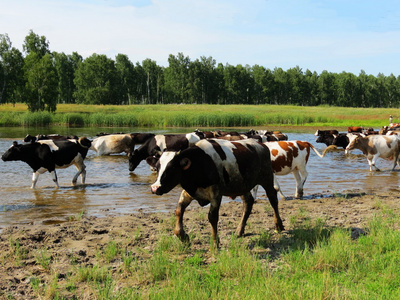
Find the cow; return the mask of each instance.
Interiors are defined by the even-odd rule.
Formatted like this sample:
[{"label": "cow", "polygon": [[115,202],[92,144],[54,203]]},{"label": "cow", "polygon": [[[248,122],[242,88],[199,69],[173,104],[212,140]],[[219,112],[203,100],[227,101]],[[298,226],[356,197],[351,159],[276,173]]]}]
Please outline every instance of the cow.
[{"label": "cow", "polygon": [[314,135],[316,136],[329,135],[337,135],[339,134],[338,130],[317,130]]},{"label": "cow", "polygon": [[338,135],[334,135],[334,138],[332,142],[332,145],[334,145],[338,147],[343,147],[341,148],[345,149],[349,143],[350,140],[356,136],[355,134],[351,133],[339,133]]},{"label": "cow", "polygon": [[366,129],[365,129],[363,134],[365,135],[369,135],[380,134],[379,132],[381,131],[376,131],[372,128],[368,128]]},{"label": "cow", "polygon": [[176,134],[156,135],[148,140],[142,145],[137,149],[135,149],[129,157],[129,171],[134,171],[141,161],[153,156],[167,149],[173,151],[177,151],[185,149],[194,144],[202,139],[202,136],[195,132],[194,133],[182,134]]},{"label": "cow", "polygon": [[288,136],[280,131],[274,131],[260,130],[256,130],[252,129],[248,131],[248,132],[244,134],[248,136],[251,135],[256,135],[265,136],[267,141],[273,141],[288,140]]},{"label": "cow", "polygon": [[57,188],[59,188],[57,176],[55,169],[60,168],[66,168],[74,164],[78,171],[73,178],[72,183],[75,186],[79,175],[80,175],[82,184],[85,184],[86,172],[86,167],[84,163],[84,160],[91,145],[91,141],[85,137],[82,137],[77,140],[40,140],[36,142],[27,144],[18,144],[18,142],[14,142],[12,146],[2,155],[1,159],[4,161],[21,161],[25,162],[31,167],[33,171],[31,188],[34,189],[36,185],[39,175],[47,171],[49,171]]},{"label": "cow", "polygon": [[327,146],[329,146],[333,144],[333,141],[335,138],[333,134],[321,134],[323,135],[319,135],[316,140],[316,143],[323,143]]},{"label": "cow", "polygon": [[136,144],[142,144],[148,139],[154,137],[154,134],[148,133],[132,133],[130,134],[107,134],[99,136],[92,141],[92,145],[90,150],[96,151],[98,156],[123,153],[124,151],[127,155],[131,155],[134,150]]},{"label": "cow", "polygon": [[333,146],[341,147],[344,149],[346,148],[350,140],[351,140],[356,136],[360,135],[365,136],[364,134],[354,133],[340,133],[336,135],[334,134],[327,134],[318,136],[316,140],[317,143],[325,143],[327,147],[328,146],[335,145]]},{"label": "cow", "polygon": [[[263,143],[269,148],[271,155],[271,161],[274,174],[280,176],[286,175],[292,173],[296,181],[296,187],[295,198],[303,198],[303,188],[308,176],[308,173],[306,169],[311,149],[321,158],[325,157],[326,151],[330,151],[330,147],[324,150],[323,154],[320,154],[311,143],[304,141],[279,141],[277,142],[269,142]],[[276,176],[274,176],[274,187],[284,201],[286,199],[281,190],[278,182]],[[253,197],[256,198],[257,189],[257,185],[253,190]]]},{"label": "cow", "polygon": [[198,129],[197,129],[193,132],[195,133],[201,138],[215,138],[221,136],[221,133],[218,133],[218,131],[202,131]]},{"label": "cow", "polygon": [[345,149],[345,153],[348,154],[350,150],[357,149],[361,150],[368,160],[371,172],[373,167],[374,167],[376,171],[381,171],[376,167],[375,163],[378,157],[385,158],[389,158],[393,157],[394,163],[392,170],[395,170],[396,164],[400,166],[399,158],[400,146],[400,141],[397,136],[375,135],[371,135],[369,136],[358,136],[353,139]]},{"label": "cow", "polygon": [[159,161],[159,173],[156,181],[151,187],[152,193],[159,195],[167,193],[179,184],[183,187],[176,210],[176,224],[174,232],[182,241],[187,241],[188,237],[183,228],[183,216],[186,208],[195,198],[201,206],[210,205],[208,218],[211,225],[214,244],[218,247],[217,229],[221,202],[223,196],[228,196],[233,199],[240,195],[243,202],[242,218],[236,230],[238,236],[243,236],[246,223],[252,209],[254,199],[250,191],[256,185],[261,185],[265,190],[274,211],[275,228],[280,231],[285,229],[279,215],[277,194],[273,184],[273,174],[268,147],[251,139],[230,142],[225,140],[213,139],[205,139],[198,142],[193,146],[179,152],[168,151],[163,153]]},{"label": "cow", "polygon": [[347,128],[348,133],[362,133],[363,127],[357,126],[350,126],[349,128],[348,126],[348,130]]},{"label": "cow", "polygon": [[39,140],[69,140],[67,139],[78,140],[79,138],[79,137],[75,135],[63,135],[53,134],[47,135],[39,134],[35,136],[28,134],[23,140],[24,143],[33,143]]}]

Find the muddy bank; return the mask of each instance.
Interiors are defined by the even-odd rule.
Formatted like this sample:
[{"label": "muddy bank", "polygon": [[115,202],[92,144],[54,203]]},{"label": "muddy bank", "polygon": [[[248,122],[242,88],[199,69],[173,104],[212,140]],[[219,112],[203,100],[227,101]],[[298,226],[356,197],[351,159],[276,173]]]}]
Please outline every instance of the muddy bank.
[{"label": "muddy bank", "polygon": [[[99,253],[104,253],[104,248],[113,241],[129,252],[139,261],[148,259],[162,236],[172,236],[175,218],[173,211],[165,213],[142,213],[104,217],[78,216],[65,223],[49,225],[35,224],[6,227],[0,235],[0,298],[11,297],[18,299],[37,299],[39,292],[33,288],[32,280],[38,280],[43,296],[45,287],[56,282],[60,296],[68,298],[90,299],[93,295],[93,291],[86,282],[75,282],[73,290],[69,289],[71,276],[79,267],[103,265],[114,274],[120,287],[127,286],[141,288],[146,287],[133,276],[120,277],[122,260],[112,260],[106,263]],[[313,221],[320,219],[329,227],[350,228],[354,234],[362,231],[372,216],[388,208],[398,215],[400,208],[400,197],[398,191],[370,194],[364,194],[360,191],[318,199],[280,201],[280,211],[286,231],[282,233],[274,233],[273,214],[269,204],[262,196],[255,204],[243,239],[251,246],[255,237],[267,231],[276,239],[283,234],[290,234],[297,221],[307,218]],[[207,218],[208,207],[202,208],[194,201],[189,208],[185,216],[186,230],[192,238],[189,254],[197,250],[201,251],[205,257],[211,259],[211,255],[208,251],[211,231]],[[233,201],[222,205],[220,213],[219,231],[221,243],[221,251],[225,250],[231,236],[235,231],[241,212],[241,202]],[[279,251],[279,245],[272,243],[266,251],[273,253]],[[46,265],[39,257],[49,258]]]}]

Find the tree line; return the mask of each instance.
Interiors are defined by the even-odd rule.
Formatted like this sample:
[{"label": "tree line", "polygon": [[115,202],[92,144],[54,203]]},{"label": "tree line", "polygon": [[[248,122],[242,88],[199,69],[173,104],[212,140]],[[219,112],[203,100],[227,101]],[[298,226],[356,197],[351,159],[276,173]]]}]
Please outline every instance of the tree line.
[{"label": "tree line", "polygon": [[368,75],[362,70],[358,76],[348,72],[332,73],[325,70],[320,74],[308,70],[304,71],[298,66],[285,70],[277,67],[272,70],[259,65],[248,66],[217,63],[213,58],[203,56],[193,61],[182,53],[168,55],[168,67],[157,66],[157,62],[147,58],[141,62],[132,63],[126,54],[117,54],[114,60],[104,55],[96,53],[85,59],[75,51],[71,54],[51,52],[46,37],[38,35],[31,30],[24,40],[22,52],[13,46],[8,34],[0,34],[0,104],[21,102],[26,103],[30,111],[55,111],[58,103],[96,104],[169,104],[173,103],[202,104],[264,104],[314,106],[322,105],[350,107],[400,107],[400,76],[378,74],[378,76]]}]

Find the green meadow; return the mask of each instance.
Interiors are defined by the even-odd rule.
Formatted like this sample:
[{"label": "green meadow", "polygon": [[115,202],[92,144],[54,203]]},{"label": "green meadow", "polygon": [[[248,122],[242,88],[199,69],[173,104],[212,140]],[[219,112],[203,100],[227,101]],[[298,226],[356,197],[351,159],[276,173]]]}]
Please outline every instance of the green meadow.
[{"label": "green meadow", "polygon": [[6,104],[0,106],[0,126],[47,126],[52,125],[86,127],[96,126],[101,127],[155,127],[159,128],[176,127],[203,127],[207,128],[228,127],[290,126],[321,126],[338,127],[357,126],[372,127],[376,129],[388,124],[389,115],[393,115],[395,123],[396,118],[400,118],[400,109],[378,108],[353,108],[324,106],[312,107],[281,105],[189,105],[182,104],[172,105],[94,105],[58,104],[56,113],[44,112],[28,112],[26,105],[22,104]]}]

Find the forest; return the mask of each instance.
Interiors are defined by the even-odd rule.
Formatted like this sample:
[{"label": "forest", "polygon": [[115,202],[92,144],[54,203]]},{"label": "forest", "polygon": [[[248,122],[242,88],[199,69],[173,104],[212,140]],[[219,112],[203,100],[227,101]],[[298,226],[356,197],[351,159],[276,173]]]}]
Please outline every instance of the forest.
[{"label": "forest", "polygon": [[233,65],[218,63],[211,57],[202,56],[193,60],[181,53],[168,55],[168,67],[160,66],[150,58],[134,63],[124,54],[119,54],[113,59],[101,54],[93,54],[85,59],[78,53],[67,54],[50,51],[48,40],[30,30],[24,41],[22,51],[13,47],[8,33],[0,34],[0,104],[9,103],[26,103],[29,111],[44,111],[55,112],[59,103],[114,105],[148,104],[261,104],[312,106],[324,105],[328,106],[382,108],[400,108],[400,76],[378,74],[377,76],[366,74],[362,69],[358,75],[347,72],[335,73],[324,70],[319,74],[308,69],[304,71],[298,66],[285,70],[279,67],[271,69],[258,65]]}]

